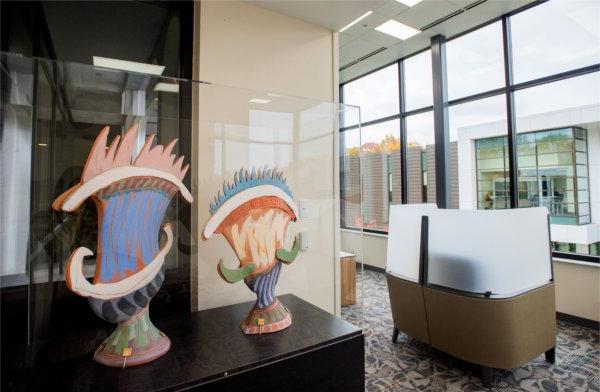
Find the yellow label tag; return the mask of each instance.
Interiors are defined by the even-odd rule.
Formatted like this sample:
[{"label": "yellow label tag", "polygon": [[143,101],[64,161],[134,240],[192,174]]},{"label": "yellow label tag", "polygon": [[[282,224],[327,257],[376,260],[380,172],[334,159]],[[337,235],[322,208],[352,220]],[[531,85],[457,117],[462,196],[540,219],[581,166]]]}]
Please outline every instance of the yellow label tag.
[{"label": "yellow label tag", "polygon": [[133,356],[132,355],[132,348],[130,347],[125,347],[122,352],[122,356],[125,357]]},{"label": "yellow label tag", "polygon": [[265,322],[265,319],[263,318],[258,318],[257,320],[257,324],[260,326],[264,326]]}]

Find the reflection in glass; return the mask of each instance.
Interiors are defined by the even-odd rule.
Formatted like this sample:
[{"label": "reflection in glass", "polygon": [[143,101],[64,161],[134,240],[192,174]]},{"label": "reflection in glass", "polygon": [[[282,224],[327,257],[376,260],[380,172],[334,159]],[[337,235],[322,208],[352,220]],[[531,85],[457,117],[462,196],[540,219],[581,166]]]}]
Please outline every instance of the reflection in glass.
[{"label": "reflection in glass", "polygon": [[[400,113],[399,111],[398,64],[392,64],[392,65],[343,85],[343,104],[360,106],[362,123]],[[356,124],[356,121],[350,121],[347,116],[343,126],[349,126]]]},{"label": "reflection in glass", "polygon": [[405,105],[405,111],[408,111],[433,105],[432,80],[432,69],[431,50],[428,50],[404,60],[404,83]]},{"label": "reflection in glass", "polygon": [[362,132],[358,134],[358,129],[343,132],[343,154],[345,158],[343,176],[344,188],[355,194],[356,189],[351,188],[350,184],[358,184],[359,168],[362,169],[362,178],[363,214],[362,219],[350,202],[344,212],[344,222],[347,227],[362,227],[374,230],[386,231],[388,227],[388,217],[389,203],[396,204],[401,203],[401,179],[399,121],[393,120],[361,128]]},{"label": "reflection in glass", "polygon": [[448,90],[448,96],[450,100],[502,87],[504,86],[504,66],[502,40],[502,26],[499,21],[457,38],[448,41],[446,45]]},{"label": "reflection in glass", "polygon": [[514,15],[510,18],[512,43],[513,75],[514,82],[518,83],[598,63],[600,58],[600,24],[598,20],[600,13],[600,1],[549,1]]}]

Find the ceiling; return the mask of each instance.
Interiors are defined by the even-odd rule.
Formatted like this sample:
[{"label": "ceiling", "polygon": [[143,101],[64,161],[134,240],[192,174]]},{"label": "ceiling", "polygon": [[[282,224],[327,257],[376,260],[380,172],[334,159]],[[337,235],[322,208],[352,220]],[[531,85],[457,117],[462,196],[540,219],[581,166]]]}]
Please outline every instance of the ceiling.
[{"label": "ceiling", "polygon": [[[346,81],[429,46],[431,37],[441,34],[449,38],[471,28],[523,6],[534,0],[457,0],[423,0],[411,8],[395,0],[376,0],[364,1],[340,0],[334,1],[274,0],[248,2],[273,11],[323,26],[332,30],[337,31],[367,12],[372,11],[370,15],[339,34],[339,44],[340,82]],[[454,13],[456,15],[423,31],[419,34],[403,41],[375,30],[377,26],[389,20],[393,19],[419,30]],[[357,60],[362,58],[378,50],[379,52],[353,64]]]}]

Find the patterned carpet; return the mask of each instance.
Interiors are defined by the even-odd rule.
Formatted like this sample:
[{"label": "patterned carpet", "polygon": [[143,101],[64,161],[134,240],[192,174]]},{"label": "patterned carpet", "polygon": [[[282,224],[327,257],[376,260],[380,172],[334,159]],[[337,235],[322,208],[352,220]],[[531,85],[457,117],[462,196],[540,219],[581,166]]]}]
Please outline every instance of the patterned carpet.
[{"label": "patterned carpet", "polygon": [[[374,271],[365,270],[364,275],[365,288],[364,311],[364,324],[361,323],[362,317],[361,304],[362,290],[360,278],[357,278],[357,305],[342,307],[342,318],[362,328],[365,334],[365,353],[366,391],[479,391],[483,390],[477,367],[443,353],[400,333],[397,344],[392,343],[391,338],[393,328],[385,275]],[[600,391],[600,344],[598,331],[561,322],[557,322],[557,335],[556,363],[553,365],[546,362],[543,354],[523,367],[506,371],[495,370],[493,391]]]}]

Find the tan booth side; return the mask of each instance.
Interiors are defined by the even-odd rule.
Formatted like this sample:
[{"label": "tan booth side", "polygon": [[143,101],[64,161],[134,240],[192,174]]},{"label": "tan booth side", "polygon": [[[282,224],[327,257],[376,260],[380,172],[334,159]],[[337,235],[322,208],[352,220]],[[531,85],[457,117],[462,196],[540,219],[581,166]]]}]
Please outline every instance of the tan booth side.
[{"label": "tan booth side", "polygon": [[460,295],[425,286],[423,287],[431,345],[454,356],[470,362],[492,368],[509,369],[520,366],[555,346],[556,323],[555,308],[555,286],[553,282],[511,298],[501,299],[478,298]]},{"label": "tan booth side", "polygon": [[412,337],[430,345],[429,333],[422,285],[393,276],[386,273],[394,327]]}]

